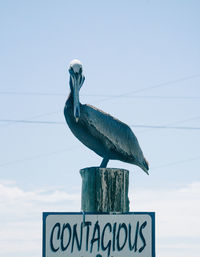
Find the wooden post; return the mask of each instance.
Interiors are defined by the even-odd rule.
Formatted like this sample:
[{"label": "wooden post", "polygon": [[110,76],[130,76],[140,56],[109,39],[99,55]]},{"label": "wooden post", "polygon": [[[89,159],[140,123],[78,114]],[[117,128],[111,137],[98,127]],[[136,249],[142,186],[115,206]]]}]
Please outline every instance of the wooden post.
[{"label": "wooden post", "polygon": [[90,167],[79,170],[82,178],[82,188],[81,205],[82,211],[86,212],[107,213],[121,213],[128,212],[129,210],[128,188],[129,182],[129,171],[124,169],[108,168]]}]

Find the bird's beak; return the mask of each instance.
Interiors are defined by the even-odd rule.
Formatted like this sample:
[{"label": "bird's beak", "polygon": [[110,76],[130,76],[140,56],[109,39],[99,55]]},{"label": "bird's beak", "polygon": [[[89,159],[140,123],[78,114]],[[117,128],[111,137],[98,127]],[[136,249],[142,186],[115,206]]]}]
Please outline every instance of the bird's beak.
[{"label": "bird's beak", "polygon": [[69,69],[70,77],[70,86],[73,93],[74,111],[74,117],[77,123],[80,117],[80,108],[79,95],[79,91],[84,82],[85,78],[83,74],[82,73],[82,69],[79,70],[79,72],[73,72],[75,71],[71,68]]},{"label": "bird's beak", "polygon": [[77,123],[80,117],[80,109],[79,96],[79,92],[76,87],[74,90],[74,97],[73,95],[74,99],[74,116]]},{"label": "bird's beak", "polygon": [[74,77],[74,82],[73,80],[74,84],[73,91],[74,107],[74,116],[77,123],[80,117],[80,107],[79,96],[79,92],[81,80],[81,76],[80,74],[76,74]]}]

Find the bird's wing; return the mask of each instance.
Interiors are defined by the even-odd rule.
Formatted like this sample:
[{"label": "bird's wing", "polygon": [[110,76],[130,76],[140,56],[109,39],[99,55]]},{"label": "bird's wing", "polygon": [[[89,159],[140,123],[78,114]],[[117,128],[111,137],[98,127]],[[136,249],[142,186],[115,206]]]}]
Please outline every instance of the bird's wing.
[{"label": "bird's wing", "polygon": [[142,152],[139,145],[138,141],[136,137],[132,131],[129,126],[110,115],[100,110],[95,107],[88,105],[82,105],[81,108],[81,113],[82,121],[85,122],[89,123],[87,127],[92,130],[92,128],[96,130],[100,134],[106,137],[111,144],[130,156],[135,156],[136,158],[142,155],[143,156]]}]

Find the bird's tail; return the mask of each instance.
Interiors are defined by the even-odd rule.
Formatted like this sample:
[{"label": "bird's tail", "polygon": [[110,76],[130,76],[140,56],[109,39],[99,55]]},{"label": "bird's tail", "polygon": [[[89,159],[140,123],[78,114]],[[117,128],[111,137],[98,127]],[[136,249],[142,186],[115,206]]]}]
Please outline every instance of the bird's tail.
[{"label": "bird's tail", "polygon": [[149,175],[148,171],[149,169],[149,165],[148,161],[144,158],[143,162],[143,166],[142,169]]}]

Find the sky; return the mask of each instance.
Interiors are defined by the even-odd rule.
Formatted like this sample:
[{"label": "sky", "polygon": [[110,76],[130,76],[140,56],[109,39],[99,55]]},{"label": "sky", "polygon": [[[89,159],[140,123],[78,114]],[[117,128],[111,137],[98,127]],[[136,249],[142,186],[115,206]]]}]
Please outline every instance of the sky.
[{"label": "sky", "polygon": [[22,257],[26,256],[35,257],[41,255],[42,229],[42,211],[80,211],[81,185],[80,169],[101,164],[101,158],[81,144],[72,134],[65,122],[63,110],[69,91],[69,79],[68,68],[71,60],[77,58],[82,62],[86,80],[80,92],[80,102],[91,104],[116,117],[130,126],[138,139],[144,154],[150,165],[149,176],[136,166],[116,161],[110,161],[107,167],[124,168],[130,170],[129,187],[129,194],[131,211],[156,211],[156,251],[158,257],[198,257],[200,249],[200,204],[200,149],[200,36],[199,32],[200,22],[199,12],[200,4],[197,0],[178,0],[158,1],[154,0],[94,1],[42,0],[44,1],[7,0],[0,3],[0,29],[1,33],[0,48],[0,126],[1,137],[0,152],[0,256],[5,257],[18,256]]}]

